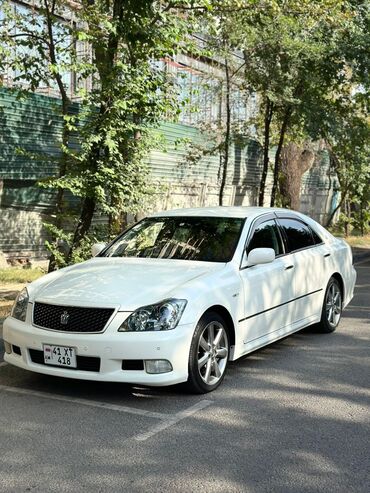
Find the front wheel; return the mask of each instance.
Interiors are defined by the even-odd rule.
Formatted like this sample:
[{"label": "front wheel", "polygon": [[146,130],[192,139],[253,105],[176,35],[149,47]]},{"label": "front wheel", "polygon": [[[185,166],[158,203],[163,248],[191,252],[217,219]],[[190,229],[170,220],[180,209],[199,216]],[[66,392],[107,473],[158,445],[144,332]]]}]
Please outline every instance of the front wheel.
[{"label": "front wheel", "polygon": [[189,375],[187,385],[190,391],[197,393],[206,393],[215,390],[221,383],[224,377],[227,367],[229,351],[229,340],[225,322],[221,316],[214,312],[209,312],[204,315],[199,322],[195,330],[192,341],[189,356]]},{"label": "front wheel", "polygon": [[337,327],[339,323],[341,317],[342,309],[342,295],[340,286],[338,281],[333,276],[329,281],[326,291],[322,311],[321,320],[319,324],[320,330],[325,333],[329,333],[334,331]]}]

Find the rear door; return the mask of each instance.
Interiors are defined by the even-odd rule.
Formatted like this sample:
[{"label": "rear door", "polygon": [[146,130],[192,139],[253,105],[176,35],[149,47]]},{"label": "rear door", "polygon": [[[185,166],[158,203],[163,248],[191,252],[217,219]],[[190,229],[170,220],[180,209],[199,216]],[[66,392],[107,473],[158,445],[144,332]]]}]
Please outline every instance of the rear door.
[{"label": "rear door", "polygon": [[244,313],[239,321],[243,336],[244,344],[258,345],[258,339],[274,332],[291,323],[291,316],[289,302],[293,296],[293,265],[289,256],[285,254],[285,248],[274,214],[259,219],[253,226],[247,240],[246,251],[247,255],[253,248],[274,248],[276,257],[272,263],[245,267],[241,269],[240,273],[243,289],[243,303]]},{"label": "rear door", "polygon": [[307,319],[317,317],[321,313],[323,292],[323,286],[325,275],[325,258],[326,250],[319,236],[303,221],[295,216],[278,213],[278,221],[281,228],[287,250],[290,254],[291,259],[294,266],[293,284],[294,312],[294,322],[303,322]]}]

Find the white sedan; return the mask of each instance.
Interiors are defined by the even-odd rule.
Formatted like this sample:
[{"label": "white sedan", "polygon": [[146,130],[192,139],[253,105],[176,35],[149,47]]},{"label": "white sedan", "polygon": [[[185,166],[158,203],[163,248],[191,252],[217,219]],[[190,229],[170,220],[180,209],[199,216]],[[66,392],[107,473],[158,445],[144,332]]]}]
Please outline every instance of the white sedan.
[{"label": "white sedan", "polygon": [[4,323],[5,360],[13,365],[32,371],[61,377],[160,386],[186,382],[192,391],[202,393],[211,391],[218,387],[224,378],[228,363],[311,324],[317,324],[324,333],[334,332],[339,322],[342,310],[352,298],[356,277],[350,247],[307,216],[283,209],[242,207],[211,207],[167,211],[147,217],[123,233],[108,245],[100,244],[93,247],[95,257],[85,262],[68,267],[47,275],[27,286],[16,299],[11,315]]}]

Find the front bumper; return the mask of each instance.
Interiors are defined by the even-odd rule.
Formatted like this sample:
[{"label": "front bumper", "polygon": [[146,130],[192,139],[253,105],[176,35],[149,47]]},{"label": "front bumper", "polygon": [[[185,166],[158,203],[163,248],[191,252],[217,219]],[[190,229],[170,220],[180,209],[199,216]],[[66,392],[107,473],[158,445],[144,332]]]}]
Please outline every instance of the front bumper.
[{"label": "front bumper", "polygon": [[[113,382],[122,382],[155,386],[162,386],[175,384],[186,381],[188,377],[188,360],[191,342],[194,330],[194,324],[179,325],[175,330],[159,332],[131,333],[118,332],[108,328],[105,332],[93,334],[71,333],[52,331],[35,327],[31,323],[19,321],[9,316],[4,322],[3,333],[4,341],[21,349],[21,356],[15,353],[5,354],[4,359],[9,363],[24,369],[44,374],[68,378]],[[44,344],[76,347],[76,355],[100,358],[100,371],[87,371],[50,366],[33,362],[30,355],[30,349],[42,351]],[[172,364],[173,370],[167,373],[157,374],[148,374],[145,370],[122,370],[122,360],[168,360]]]}]

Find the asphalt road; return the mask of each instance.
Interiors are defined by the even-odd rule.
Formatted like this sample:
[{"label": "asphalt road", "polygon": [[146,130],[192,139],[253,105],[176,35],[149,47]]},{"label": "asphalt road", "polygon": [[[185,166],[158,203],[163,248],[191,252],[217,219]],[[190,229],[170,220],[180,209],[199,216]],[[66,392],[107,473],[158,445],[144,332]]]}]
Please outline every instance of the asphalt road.
[{"label": "asphalt road", "polygon": [[358,281],[355,297],[335,334],[322,335],[310,327],[230,365],[226,379],[219,390],[205,396],[185,396],[179,387],[156,390],[116,384],[101,384],[51,378],[26,372],[8,365],[0,365],[0,492],[106,492],[185,492],[201,490],[205,492],[336,492],[370,492],[370,260],[357,265]]}]

